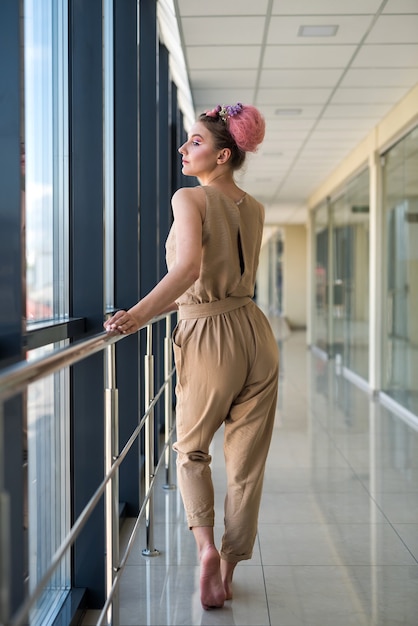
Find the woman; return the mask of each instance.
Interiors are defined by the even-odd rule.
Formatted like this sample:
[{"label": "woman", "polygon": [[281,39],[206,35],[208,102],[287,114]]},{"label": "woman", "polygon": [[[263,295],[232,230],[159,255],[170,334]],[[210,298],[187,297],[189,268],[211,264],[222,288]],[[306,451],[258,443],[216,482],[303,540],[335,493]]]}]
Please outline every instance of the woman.
[{"label": "woman", "polygon": [[[179,308],[179,322],[173,334],[174,352],[177,371],[176,440],[178,479],[189,525],[195,537],[201,564],[200,586],[202,607],[206,609],[223,606],[224,601],[232,598],[232,580],[234,568],[239,561],[251,558],[256,534],[265,463],[272,432],[276,406],[278,375],[278,349],[268,321],[252,300],[263,228],[264,208],[235,184],[233,173],[244,165],[246,151],[254,152],[264,138],[265,122],[256,107],[238,104],[234,106],[219,106],[201,115],[190,130],[187,141],[180,147],[183,174],[198,177],[201,187],[179,189],[172,198],[174,222],[166,243],[168,272],[150,293],[128,311],[119,311],[105,323],[106,330],[127,333],[135,332],[157,314]],[[214,542],[214,495],[211,477],[209,447],[215,432],[224,423],[224,451],[228,485],[225,503],[225,529],[219,553]]]}]

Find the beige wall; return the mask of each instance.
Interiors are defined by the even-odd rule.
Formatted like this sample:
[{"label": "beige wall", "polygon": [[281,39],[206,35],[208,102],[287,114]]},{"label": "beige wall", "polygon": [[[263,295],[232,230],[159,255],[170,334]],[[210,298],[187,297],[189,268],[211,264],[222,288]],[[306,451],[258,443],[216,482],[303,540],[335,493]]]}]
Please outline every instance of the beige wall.
[{"label": "beige wall", "polygon": [[268,313],[270,308],[269,295],[269,278],[270,274],[269,259],[269,246],[267,241],[262,247],[260,251],[259,263],[256,284],[256,297],[257,303],[264,312]]},{"label": "beige wall", "polygon": [[283,304],[284,316],[288,322],[291,328],[305,328],[307,321],[306,317],[307,305],[307,230],[305,225],[289,225],[282,228],[284,242],[283,257]]}]

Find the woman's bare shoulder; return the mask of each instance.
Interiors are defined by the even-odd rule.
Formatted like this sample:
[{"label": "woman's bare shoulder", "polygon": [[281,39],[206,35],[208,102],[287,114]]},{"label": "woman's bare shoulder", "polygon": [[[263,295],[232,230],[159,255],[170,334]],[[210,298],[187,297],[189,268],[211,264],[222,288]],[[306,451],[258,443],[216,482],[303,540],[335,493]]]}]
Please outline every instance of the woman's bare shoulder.
[{"label": "woman's bare shoulder", "polygon": [[173,195],[172,199],[172,203],[173,209],[179,206],[183,205],[197,208],[202,215],[204,216],[206,204],[206,196],[203,187],[185,187],[177,190]]},{"label": "woman's bare shoulder", "polygon": [[174,193],[172,198],[174,201],[181,200],[189,201],[200,202],[205,199],[205,193],[203,188],[199,186],[194,187],[186,187],[180,188]]}]

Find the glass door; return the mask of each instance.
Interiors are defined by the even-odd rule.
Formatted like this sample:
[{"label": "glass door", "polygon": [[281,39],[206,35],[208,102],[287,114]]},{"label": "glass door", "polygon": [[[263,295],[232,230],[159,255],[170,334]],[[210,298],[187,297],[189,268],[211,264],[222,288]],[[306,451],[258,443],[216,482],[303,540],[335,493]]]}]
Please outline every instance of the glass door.
[{"label": "glass door", "polygon": [[418,414],[418,321],[418,185],[416,174],[418,167],[418,127],[385,154],[384,167],[385,242],[384,292],[383,333],[384,360],[383,381],[383,391],[414,414]]}]

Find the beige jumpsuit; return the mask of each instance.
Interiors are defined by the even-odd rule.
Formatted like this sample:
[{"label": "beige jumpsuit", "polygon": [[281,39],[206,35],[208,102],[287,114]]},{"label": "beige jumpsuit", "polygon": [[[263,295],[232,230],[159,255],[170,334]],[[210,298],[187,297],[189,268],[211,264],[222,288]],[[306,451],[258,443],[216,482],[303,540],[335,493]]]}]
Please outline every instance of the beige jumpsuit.
[{"label": "beige jumpsuit", "polygon": [[[214,187],[203,187],[206,194],[206,213],[203,225],[203,247],[200,277],[178,300],[179,322],[173,334],[174,354],[177,371],[176,397],[177,459],[178,481],[186,512],[189,527],[214,526],[214,493],[211,477],[209,447],[215,432],[224,423],[224,450],[227,478],[227,493],[225,501],[225,529],[220,552],[223,559],[233,562],[251,558],[255,539],[266,457],[269,449],[275,414],[278,382],[278,349],[268,321],[252,300],[263,228],[264,208],[248,194],[237,204]],[[175,263],[175,223],[167,239],[166,248],[168,269]]]}]

